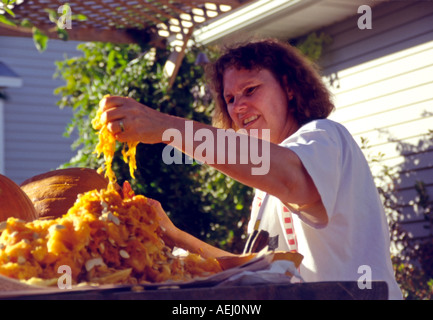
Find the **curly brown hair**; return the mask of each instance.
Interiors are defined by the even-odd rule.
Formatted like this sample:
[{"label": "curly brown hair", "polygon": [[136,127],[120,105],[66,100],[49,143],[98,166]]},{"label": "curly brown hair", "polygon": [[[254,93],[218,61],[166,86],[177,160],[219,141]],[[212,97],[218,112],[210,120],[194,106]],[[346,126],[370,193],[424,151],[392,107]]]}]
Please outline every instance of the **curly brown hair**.
[{"label": "curly brown hair", "polygon": [[215,126],[226,129],[234,127],[232,120],[229,116],[224,98],[223,75],[228,68],[245,69],[249,70],[258,69],[268,69],[279,82],[284,89],[286,85],[293,91],[293,98],[287,108],[293,108],[293,114],[299,125],[304,124],[312,120],[327,118],[334,108],[330,93],[320,77],[317,66],[292,46],[274,39],[265,39],[238,45],[231,47],[213,63],[207,66],[206,71],[208,82],[213,93],[216,104],[213,120]]}]

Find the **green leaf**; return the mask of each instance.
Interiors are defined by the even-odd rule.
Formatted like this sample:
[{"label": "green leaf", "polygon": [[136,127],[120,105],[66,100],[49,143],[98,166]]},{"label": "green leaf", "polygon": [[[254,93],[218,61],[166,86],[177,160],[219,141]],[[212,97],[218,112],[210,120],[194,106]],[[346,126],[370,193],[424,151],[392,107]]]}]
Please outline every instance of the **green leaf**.
[{"label": "green leaf", "polygon": [[62,41],[67,41],[69,37],[69,36],[68,32],[64,29],[57,27],[56,31],[58,35],[59,39],[64,40]]},{"label": "green leaf", "polygon": [[35,27],[32,28],[33,34],[33,39],[36,47],[39,52],[42,52],[46,50],[48,39],[49,39],[47,35],[42,32],[42,31]]},{"label": "green leaf", "polygon": [[26,18],[24,19],[20,22],[20,26],[27,28],[29,28],[33,27],[33,24]]},{"label": "green leaf", "polygon": [[114,67],[116,62],[115,59],[117,55],[115,51],[110,51],[108,55],[107,62],[107,71],[110,72],[113,67]]},{"label": "green leaf", "polygon": [[3,10],[5,10],[5,12],[6,12],[13,17],[15,17],[15,15],[12,10],[7,7],[8,6],[3,6]]},{"label": "green leaf", "polygon": [[53,23],[56,23],[57,25],[57,12],[51,9],[44,9],[44,11],[48,13],[49,20]]},{"label": "green leaf", "polygon": [[16,24],[7,18],[3,15],[0,15],[0,23],[1,23],[12,26],[16,26]]},{"label": "green leaf", "polygon": [[72,15],[72,19],[75,20],[80,21],[84,21],[88,20],[87,16],[86,16],[82,14],[75,14],[77,15]]}]

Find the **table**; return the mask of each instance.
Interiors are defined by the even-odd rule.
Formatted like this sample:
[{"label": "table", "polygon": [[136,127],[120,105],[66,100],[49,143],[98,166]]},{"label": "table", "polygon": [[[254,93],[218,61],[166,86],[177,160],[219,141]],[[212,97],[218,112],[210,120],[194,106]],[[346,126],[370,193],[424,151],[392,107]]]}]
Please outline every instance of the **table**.
[{"label": "table", "polygon": [[27,300],[31,299],[34,300],[218,300],[225,301],[229,300],[233,301],[246,300],[386,300],[388,297],[388,287],[386,282],[378,281],[373,281],[370,288],[360,289],[357,282],[353,281],[346,282],[314,282],[310,283],[276,284],[257,285],[251,286],[209,287],[163,288],[145,288],[141,286],[116,286],[108,288],[57,290],[54,292],[34,291],[26,293],[24,292],[8,292],[8,295],[0,295],[0,299]]}]

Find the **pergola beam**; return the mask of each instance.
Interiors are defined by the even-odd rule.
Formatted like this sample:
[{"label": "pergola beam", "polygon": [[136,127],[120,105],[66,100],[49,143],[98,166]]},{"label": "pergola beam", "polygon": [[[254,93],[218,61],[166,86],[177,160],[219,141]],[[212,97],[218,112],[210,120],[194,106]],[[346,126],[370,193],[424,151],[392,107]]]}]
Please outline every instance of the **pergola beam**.
[{"label": "pergola beam", "polygon": [[[147,42],[154,46],[159,46],[168,40],[175,39],[173,43],[177,56],[173,73],[169,82],[172,86],[182,62],[188,42],[191,38],[194,30],[202,24],[229,10],[234,9],[253,0],[157,0],[153,1],[147,0],[136,1],[120,0],[114,1],[94,0],[90,2],[74,0],[69,0],[69,6],[74,15],[81,14],[89,18],[84,21],[72,21],[72,28],[66,30],[69,40],[109,42],[118,43],[140,43]],[[34,0],[32,1],[25,1],[13,8],[17,21],[28,19],[34,27],[38,28],[50,38],[54,39],[58,38],[56,24],[50,21],[45,10],[49,9],[56,12],[63,3],[58,0]],[[0,23],[0,35],[11,36],[32,37],[32,28],[25,28],[18,26],[11,26]],[[223,9],[222,5],[229,6]]]},{"label": "pergola beam", "polygon": [[[82,42],[89,41],[102,42],[125,43],[136,43],[137,41],[128,30],[122,30],[120,29],[116,30],[88,28],[73,28],[68,30],[68,40],[84,41]],[[14,27],[10,27],[3,24],[0,28],[0,36],[27,37],[32,37],[32,28]],[[58,39],[58,35],[55,31],[51,31],[45,26],[36,26],[41,30],[51,39]],[[53,28],[50,26],[51,30]]]}]

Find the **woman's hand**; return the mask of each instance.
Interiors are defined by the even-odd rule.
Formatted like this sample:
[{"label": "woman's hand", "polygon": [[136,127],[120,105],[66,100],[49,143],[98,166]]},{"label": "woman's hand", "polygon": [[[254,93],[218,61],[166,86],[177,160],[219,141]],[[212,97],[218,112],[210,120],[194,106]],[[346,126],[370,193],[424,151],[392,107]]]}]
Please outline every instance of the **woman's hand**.
[{"label": "woman's hand", "polygon": [[233,255],[233,254],[212,246],[179,229],[173,224],[164,211],[160,203],[153,199],[148,199],[148,203],[156,210],[160,225],[163,230],[163,240],[168,246],[172,248],[176,246],[183,249],[193,253],[199,254],[205,258],[214,258],[224,256],[229,256]]},{"label": "woman's hand", "polygon": [[148,198],[148,203],[151,207],[155,209],[157,216],[159,220],[159,224],[161,227],[163,231],[163,239],[166,244],[170,247],[172,248],[176,245],[176,241],[179,230],[178,230],[169,218],[163,209],[160,203],[156,200]]},{"label": "woman's hand", "polygon": [[133,141],[137,141],[150,144],[158,143],[162,141],[162,135],[166,127],[170,116],[159,112],[140,103],[131,98],[115,96],[110,96],[101,100],[100,107],[104,111],[101,117],[103,122],[107,123],[108,130],[113,133],[118,141],[122,142]]}]

